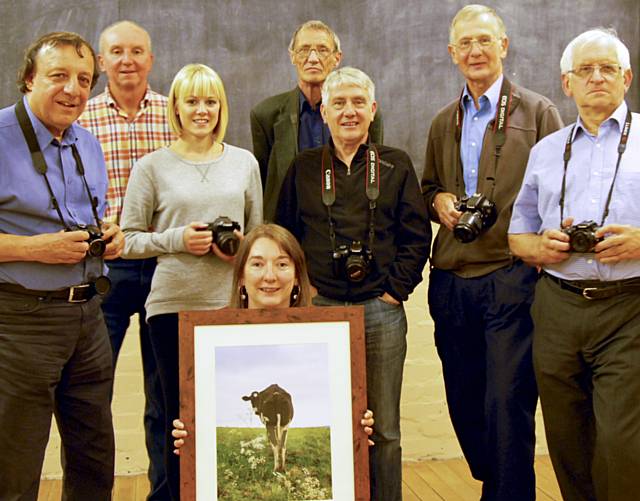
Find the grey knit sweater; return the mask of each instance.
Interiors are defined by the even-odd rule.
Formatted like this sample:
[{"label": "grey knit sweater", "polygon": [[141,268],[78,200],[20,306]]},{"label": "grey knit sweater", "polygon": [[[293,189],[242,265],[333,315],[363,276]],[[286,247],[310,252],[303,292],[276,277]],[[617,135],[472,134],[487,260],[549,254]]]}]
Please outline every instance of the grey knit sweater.
[{"label": "grey knit sweater", "polygon": [[183,240],[184,228],[194,221],[211,222],[218,216],[227,216],[241,224],[244,233],[262,221],[262,191],[258,163],[249,151],[225,143],[223,153],[215,161],[199,163],[185,160],[165,147],[143,157],[133,170],[128,184],[120,223],[125,234],[124,258],[144,258],[158,256],[158,263],[152,281],[151,291],[146,302],[147,318],[160,314],[189,310],[217,309],[226,306],[229,301],[232,277],[232,266],[220,260],[212,253],[199,257],[186,252]]}]

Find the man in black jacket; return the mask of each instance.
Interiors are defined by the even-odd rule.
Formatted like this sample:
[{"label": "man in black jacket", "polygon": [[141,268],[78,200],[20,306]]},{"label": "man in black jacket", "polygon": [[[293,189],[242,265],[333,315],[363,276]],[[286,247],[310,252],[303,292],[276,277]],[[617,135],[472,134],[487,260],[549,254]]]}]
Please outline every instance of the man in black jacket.
[{"label": "man in black jacket", "polygon": [[354,68],[344,68],[329,74],[323,86],[321,113],[330,130],[331,140],[325,146],[304,151],[296,157],[283,183],[275,220],[293,232],[301,243],[307,257],[311,282],[318,291],[314,304],[323,306],[361,304],[365,309],[368,404],[375,416],[374,447],[370,454],[372,501],[401,501],[401,459],[399,410],[403,368],[406,351],[407,322],[402,304],[420,281],[428,256],[431,232],[415,172],[409,157],[404,151],[369,142],[368,130],[375,114],[374,85],[366,74]]}]

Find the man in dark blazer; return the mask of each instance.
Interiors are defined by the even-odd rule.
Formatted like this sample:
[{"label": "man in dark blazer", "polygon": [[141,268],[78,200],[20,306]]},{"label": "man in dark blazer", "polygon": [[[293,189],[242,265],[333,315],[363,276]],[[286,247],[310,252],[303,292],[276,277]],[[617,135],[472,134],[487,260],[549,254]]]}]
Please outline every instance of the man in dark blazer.
[{"label": "man in dark blazer", "polygon": [[[264,220],[273,220],[282,183],[289,167],[298,152],[328,143],[330,136],[329,131],[320,114],[321,88],[328,74],[338,66],[341,60],[342,54],[338,37],[326,24],[320,21],[312,20],[304,23],[294,33],[289,46],[289,53],[292,64],[297,68],[298,84],[293,90],[267,98],[252,109],[250,116],[253,145],[253,151],[259,163],[264,191]],[[374,143],[383,143],[383,126],[378,112],[369,130],[369,136]]]}]

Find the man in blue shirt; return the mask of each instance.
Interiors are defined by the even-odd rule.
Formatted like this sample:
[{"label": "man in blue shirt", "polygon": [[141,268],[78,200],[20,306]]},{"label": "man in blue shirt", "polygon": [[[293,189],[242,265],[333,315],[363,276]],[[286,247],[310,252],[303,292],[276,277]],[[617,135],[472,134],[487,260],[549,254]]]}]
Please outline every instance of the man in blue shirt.
[{"label": "man in blue shirt", "polygon": [[[503,75],[502,60],[506,57],[509,43],[503,22],[492,8],[470,4],[459,11],[451,22],[449,53],[466,80],[460,97],[441,110],[432,122],[428,141],[422,189],[431,220],[441,224],[432,251],[429,287],[429,309],[434,321],[436,346],[441,360],[450,417],[473,477],[483,482],[482,499],[486,501],[532,501],[535,497],[534,455],[535,433],[534,419],[537,395],[531,355],[532,321],[528,314],[538,273],[508,253],[507,231],[512,204],[524,174],[529,151],[538,140],[562,126],[558,111],[548,99],[511,82]],[[466,211],[455,203],[466,197],[471,197]],[[476,193],[482,194],[487,199],[482,203]]]},{"label": "man in blue shirt", "polygon": [[[114,449],[110,401],[112,378],[111,350],[97,294],[106,290],[103,259],[119,257],[125,240],[116,224],[101,224],[107,185],[106,169],[99,142],[74,122],[83,110],[98,76],[95,55],[87,42],[74,33],[58,32],[43,36],[26,50],[19,86],[25,96],[17,105],[0,110],[0,449],[0,500],[36,500],[42,463],[50,429],[51,416],[54,412],[62,440],[64,476],[63,497],[70,500],[110,500],[113,481]],[[92,241],[86,225],[96,225]]]},{"label": "man in blue shirt", "polygon": [[511,250],[527,262],[542,268],[543,276],[537,285],[532,310],[534,325],[533,355],[550,454],[564,500],[636,500],[640,489],[640,172],[640,114],[630,113],[624,99],[632,79],[629,52],[612,30],[594,29],[581,34],[569,43],[561,59],[562,84],[565,94],[575,100],[579,115],[576,123],[548,136],[532,149],[524,181],[514,206],[509,232]]}]

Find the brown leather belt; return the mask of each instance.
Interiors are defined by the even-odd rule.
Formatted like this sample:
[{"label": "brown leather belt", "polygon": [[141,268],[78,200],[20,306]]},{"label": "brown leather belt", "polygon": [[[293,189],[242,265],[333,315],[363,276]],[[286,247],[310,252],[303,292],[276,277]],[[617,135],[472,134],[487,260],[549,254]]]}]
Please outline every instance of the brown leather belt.
[{"label": "brown leather belt", "polygon": [[640,277],[614,281],[581,280],[577,281],[572,281],[559,278],[544,271],[543,275],[559,285],[563,289],[574,293],[580,295],[589,300],[598,299],[604,299],[612,297],[622,293],[640,293]]},{"label": "brown leather belt", "polygon": [[3,291],[18,294],[40,297],[44,299],[61,299],[71,303],[78,303],[85,302],[94,297],[97,293],[93,283],[83,284],[59,290],[49,291],[27,289],[18,284],[0,283],[0,291]]}]

